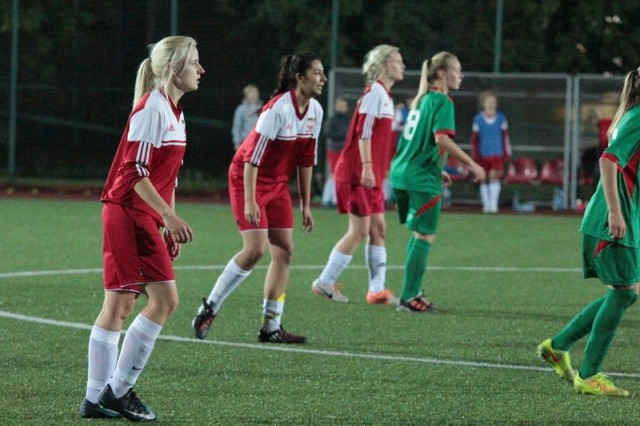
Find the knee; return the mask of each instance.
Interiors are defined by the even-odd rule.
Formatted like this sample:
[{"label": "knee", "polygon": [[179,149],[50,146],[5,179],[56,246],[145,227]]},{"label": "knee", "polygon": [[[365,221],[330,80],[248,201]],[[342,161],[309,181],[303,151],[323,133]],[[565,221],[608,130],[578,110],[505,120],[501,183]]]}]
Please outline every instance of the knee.
[{"label": "knee", "polygon": [[351,229],[350,232],[351,238],[358,243],[362,242],[362,241],[367,239],[369,235],[369,231],[364,229]]},{"label": "knee", "polygon": [[106,304],[102,309],[96,322],[100,326],[111,330],[114,329],[120,329],[131,314],[135,307],[135,300],[132,302],[112,304],[108,306]]},{"label": "knee", "polygon": [[170,316],[177,308],[179,304],[179,299],[177,295],[169,297],[166,298],[149,300],[149,308],[154,312],[166,318]]},{"label": "knee", "polygon": [[179,304],[179,299],[177,296],[174,298],[172,298],[165,303],[165,311],[167,315],[168,316],[175,312]]},{"label": "knee", "polygon": [[386,236],[386,227],[383,225],[379,225],[377,226],[373,226],[371,230],[371,235],[372,239],[379,240],[384,240]]},{"label": "knee", "polygon": [[617,297],[613,300],[616,300],[618,305],[622,307],[627,308],[634,304],[639,296],[632,290],[614,290]]},{"label": "knee", "polygon": [[276,255],[274,252],[274,258],[279,261],[288,264],[290,264],[293,256],[293,244],[289,244],[285,245],[282,245],[278,247],[279,249]]},{"label": "knee", "polygon": [[127,303],[119,304],[116,308],[114,312],[112,312],[114,319],[119,320],[124,322],[131,314],[135,307],[135,301],[131,303]]},{"label": "knee", "polygon": [[248,264],[253,265],[254,265],[260,261],[264,255],[265,250],[263,249],[265,248],[246,248],[244,251],[244,258]]}]

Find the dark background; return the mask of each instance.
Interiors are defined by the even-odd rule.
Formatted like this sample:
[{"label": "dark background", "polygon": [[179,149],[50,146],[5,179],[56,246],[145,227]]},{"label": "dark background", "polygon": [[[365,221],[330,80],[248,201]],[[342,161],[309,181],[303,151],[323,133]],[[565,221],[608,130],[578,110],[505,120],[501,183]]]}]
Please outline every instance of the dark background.
[{"label": "dark background", "polygon": [[[18,117],[16,161],[18,178],[73,179],[104,179],[131,107],[136,69],[147,54],[146,45],[170,34],[171,0],[74,0],[21,0],[20,5],[19,36]],[[178,2],[178,33],[197,38],[201,62],[206,71],[199,90],[182,98],[190,136],[182,181],[205,182],[223,178],[233,151],[229,133],[234,109],[240,101],[242,87],[251,82],[258,85],[265,100],[273,89],[281,55],[309,49],[321,54],[326,70],[330,68],[331,0],[206,1],[184,0]],[[639,65],[640,12],[636,2],[505,0],[501,72],[623,73]],[[340,0],[337,64],[341,67],[359,67],[366,52],[380,42],[399,46],[408,69],[418,70],[423,59],[441,50],[450,50],[460,58],[465,71],[493,71],[496,1],[479,0],[408,0],[402,1]],[[11,0],[0,4],[2,59],[0,63],[0,87],[6,95],[0,98],[0,177],[7,176],[7,140]],[[320,100],[326,107],[326,92]]]}]

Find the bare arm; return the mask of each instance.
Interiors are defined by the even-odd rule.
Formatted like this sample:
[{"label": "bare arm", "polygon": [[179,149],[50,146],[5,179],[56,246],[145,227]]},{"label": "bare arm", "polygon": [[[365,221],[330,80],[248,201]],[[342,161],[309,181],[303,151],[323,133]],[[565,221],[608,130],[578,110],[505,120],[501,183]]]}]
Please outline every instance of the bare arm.
[{"label": "bare arm", "polygon": [[[172,239],[178,243],[186,243],[193,240],[193,232],[187,222],[181,219],[175,212],[173,206],[168,205],[165,201],[159,194],[148,177],[144,177],[137,182],[134,186],[135,192],[153,209],[163,218],[165,227],[169,232]],[[172,203],[174,202],[175,192],[172,198]]]},{"label": "bare arm", "polygon": [[605,157],[601,157],[599,161],[601,176],[608,211],[609,231],[612,238],[619,239],[624,238],[626,231],[626,224],[622,215],[618,191],[617,178],[617,164]]},{"label": "bare arm", "polygon": [[260,210],[256,200],[256,185],[258,172],[258,168],[250,163],[245,163],[243,173],[244,195],[245,206],[244,211],[245,219],[256,226],[260,223]]},{"label": "bare arm", "polygon": [[437,144],[450,155],[451,155],[458,159],[468,166],[471,173],[473,174],[475,182],[484,181],[485,179],[485,170],[480,166],[453,141],[449,135],[442,133],[436,135],[436,144]]},{"label": "bare arm", "polygon": [[371,145],[371,139],[370,138],[366,139],[359,139],[359,148],[360,156],[362,164],[361,183],[364,187],[368,189],[372,188],[375,184],[375,177],[372,166]]},{"label": "bare arm", "polygon": [[312,167],[298,167],[298,188],[300,196],[300,204],[302,215],[302,221],[303,229],[308,232],[312,231],[314,223],[310,208],[311,204],[311,195]]}]

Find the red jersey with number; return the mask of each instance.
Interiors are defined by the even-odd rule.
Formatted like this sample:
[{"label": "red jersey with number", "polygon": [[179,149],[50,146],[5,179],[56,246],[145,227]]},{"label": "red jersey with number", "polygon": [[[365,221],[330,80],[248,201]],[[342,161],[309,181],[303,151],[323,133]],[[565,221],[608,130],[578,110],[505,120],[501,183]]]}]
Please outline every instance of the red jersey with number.
[{"label": "red jersey with number", "polygon": [[160,225],[164,225],[161,216],[154,210],[132,189],[138,181],[145,177],[149,178],[154,187],[167,204],[171,205],[174,190],[177,183],[177,176],[182,163],[186,146],[186,129],[183,111],[179,105],[174,105],[170,99],[159,90],[154,90],[143,97],[130,114],[107,178],[101,198],[102,202],[110,202],[134,208],[152,216]]},{"label": "red jersey with number", "polygon": [[295,89],[273,97],[264,107],[259,116],[255,126],[236,152],[231,163],[229,175],[236,187],[242,185],[245,163],[250,163],[258,168],[257,185],[265,185],[288,181],[295,167],[312,167],[316,164],[317,156],[317,142],[320,132],[323,115],[322,107],[317,100],[311,98],[304,112],[299,112]]},{"label": "red jersey with number", "polygon": [[390,93],[380,81],[377,81],[367,87],[357,104],[350,124],[344,146],[335,168],[335,180],[339,183],[359,184],[361,180],[362,164],[359,146],[360,139],[371,139],[371,156],[372,166],[375,177],[375,187],[381,188],[384,176],[389,166],[389,146],[392,142],[394,136],[392,126],[395,113],[393,101]]}]

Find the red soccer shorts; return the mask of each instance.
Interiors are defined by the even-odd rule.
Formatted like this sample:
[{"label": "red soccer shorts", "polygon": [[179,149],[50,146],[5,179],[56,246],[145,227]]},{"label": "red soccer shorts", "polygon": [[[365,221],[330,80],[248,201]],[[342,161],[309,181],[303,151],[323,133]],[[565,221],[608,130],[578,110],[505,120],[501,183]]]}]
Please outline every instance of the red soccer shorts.
[{"label": "red soccer shorts", "polygon": [[288,182],[282,182],[266,185],[257,184],[255,197],[260,210],[260,222],[258,226],[254,225],[245,219],[244,212],[245,203],[244,200],[244,186],[240,180],[229,178],[229,184],[230,202],[232,211],[238,227],[240,231],[254,230],[259,229],[293,229],[293,212],[291,196],[289,191]]},{"label": "red soccer shorts", "polygon": [[348,213],[360,216],[369,216],[378,213],[384,213],[385,207],[384,193],[380,188],[376,187],[368,189],[359,184],[342,183],[338,182],[336,185],[336,193],[338,212],[344,214]]},{"label": "red soccer shorts", "polygon": [[502,156],[488,156],[490,157],[479,158],[478,164],[487,172],[494,170],[499,172],[499,176],[502,176],[504,169],[504,162]]},{"label": "red soccer shorts", "polygon": [[103,230],[103,252],[104,286],[105,290],[122,291],[140,293],[144,284],[176,280],[169,254],[162,236],[159,230],[160,225],[150,216],[135,209],[112,203],[104,203],[102,212]]}]

